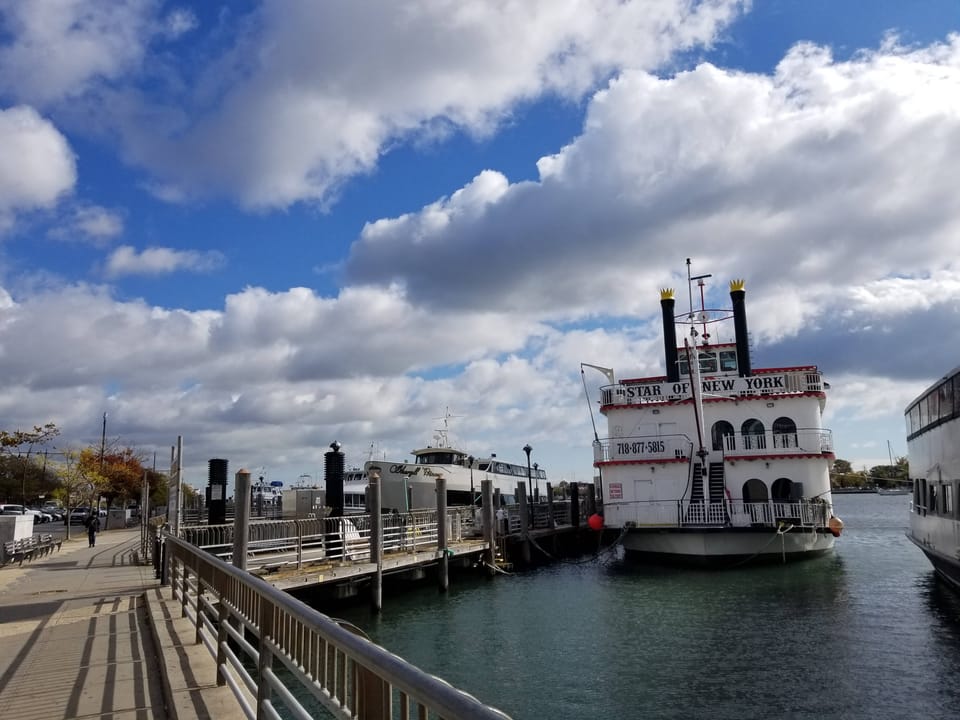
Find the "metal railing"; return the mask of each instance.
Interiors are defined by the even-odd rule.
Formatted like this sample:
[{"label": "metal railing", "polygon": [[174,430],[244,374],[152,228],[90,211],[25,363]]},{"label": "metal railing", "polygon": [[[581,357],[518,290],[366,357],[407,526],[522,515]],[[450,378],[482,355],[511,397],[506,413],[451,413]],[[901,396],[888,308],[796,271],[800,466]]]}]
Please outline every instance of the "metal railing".
[{"label": "metal railing", "polygon": [[832,432],[827,429],[800,429],[794,432],[786,432],[742,433],[723,436],[725,455],[735,455],[742,456],[775,454],[780,455],[820,454],[826,452],[833,452]]},{"label": "metal railing", "polygon": [[[248,524],[247,557],[246,568],[251,571],[265,567],[274,568],[286,566],[301,568],[306,564],[324,562],[370,561],[370,515],[352,515],[319,519],[254,521]],[[416,551],[423,548],[436,547],[438,543],[437,510],[421,510],[407,513],[387,513],[382,516],[384,553]],[[234,524],[181,526],[180,537],[189,543],[226,561],[232,560],[234,537]],[[472,531],[472,512],[469,507],[448,508],[446,515],[448,542],[459,542]]]},{"label": "metal railing", "polygon": [[434,676],[423,671],[276,588],[169,533],[164,533],[164,549],[169,562],[171,591],[196,629],[196,644],[203,643],[217,662],[217,683],[229,685],[249,720],[292,718],[312,720],[323,707],[335,718],[358,719],[461,718],[465,720],[508,720],[508,716]]},{"label": "metal railing", "polygon": [[805,527],[827,527],[830,515],[830,507],[826,502],[812,501],[788,501],[747,502],[726,500],[719,502],[678,500],[655,502],[631,501],[618,502],[610,500],[604,504],[610,517],[615,516],[622,523],[639,527],[715,527],[732,526],[736,527],[755,526],[775,527],[782,523]]}]

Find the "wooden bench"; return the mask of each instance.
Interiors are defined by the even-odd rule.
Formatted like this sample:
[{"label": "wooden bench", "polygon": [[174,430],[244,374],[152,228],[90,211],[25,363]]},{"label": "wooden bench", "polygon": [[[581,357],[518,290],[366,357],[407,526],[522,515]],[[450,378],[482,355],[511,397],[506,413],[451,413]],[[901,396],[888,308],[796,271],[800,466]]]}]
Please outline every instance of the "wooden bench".
[{"label": "wooden bench", "polygon": [[17,562],[22,566],[24,560],[32,560],[34,555],[35,549],[32,537],[27,539],[17,540],[4,543],[4,563]]},{"label": "wooden bench", "polygon": [[22,566],[24,560],[32,560],[36,557],[40,557],[61,549],[63,538],[54,538],[52,534],[42,534],[38,536],[4,543],[3,563],[17,562]]},{"label": "wooden bench", "polygon": [[62,538],[55,538],[50,534],[41,534],[35,541],[35,546],[41,556],[50,553],[51,553],[55,550],[59,551],[63,542]]}]

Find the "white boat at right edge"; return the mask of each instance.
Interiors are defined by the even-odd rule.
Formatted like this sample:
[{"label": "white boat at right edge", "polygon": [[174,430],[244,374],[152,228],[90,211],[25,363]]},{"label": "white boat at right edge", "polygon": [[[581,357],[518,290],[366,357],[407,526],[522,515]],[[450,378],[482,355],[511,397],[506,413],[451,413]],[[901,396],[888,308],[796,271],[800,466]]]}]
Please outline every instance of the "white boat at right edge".
[{"label": "white boat at right edge", "polygon": [[908,406],[905,412],[909,466],[913,487],[908,538],[920,548],[932,564],[937,574],[956,588],[960,589],[960,477],[960,368],[956,368],[928,388]]},{"label": "white boat at right edge", "polygon": [[[661,290],[666,376],[615,380],[614,370],[584,364],[603,371],[611,382],[601,389],[600,413],[606,417],[608,437],[594,439],[594,465],[600,475],[605,530],[619,532],[628,559],[721,566],[763,561],[784,561],[817,556],[831,550],[843,524],[834,516],[829,475],[834,456],[831,431],[821,425],[828,387],[816,366],[752,369],[749,352],[743,281],[730,283],[731,309],[716,310],[705,307],[704,276],[690,277],[689,261],[690,311],[675,316],[673,290]],[[720,322],[733,320],[734,342],[720,342],[713,337]],[[676,323],[687,328],[682,347],[677,345]],[[693,281],[699,289],[700,309],[693,308]]]}]

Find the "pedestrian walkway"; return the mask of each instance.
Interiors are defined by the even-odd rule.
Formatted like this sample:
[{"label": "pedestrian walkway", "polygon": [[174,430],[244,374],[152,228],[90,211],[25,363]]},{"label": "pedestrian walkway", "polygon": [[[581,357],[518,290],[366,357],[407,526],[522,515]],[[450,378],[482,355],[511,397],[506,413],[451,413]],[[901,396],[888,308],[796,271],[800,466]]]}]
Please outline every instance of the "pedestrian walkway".
[{"label": "pedestrian walkway", "polygon": [[61,550],[20,566],[12,565],[0,568],[0,717],[21,720],[108,718],[112,720],[186,720],[215,717],[238,717],[239,707],[227,688],[215,686],[215,663],[203,646],[197,646],[167,588],[160,590],[151,565],[137,564],[140,529],[102,531],[91,549],[84,533],[63,544]]}]

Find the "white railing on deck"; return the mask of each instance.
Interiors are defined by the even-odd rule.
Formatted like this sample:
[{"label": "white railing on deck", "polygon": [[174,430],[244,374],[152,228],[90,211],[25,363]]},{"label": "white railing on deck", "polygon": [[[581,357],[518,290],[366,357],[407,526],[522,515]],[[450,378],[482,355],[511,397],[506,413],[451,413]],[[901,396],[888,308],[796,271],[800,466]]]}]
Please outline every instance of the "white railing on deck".
[{"label": "white railing on deck", "polygon": [[830,516],[829,505],[819,501],[780,502],[749,502],[731,501],[713,502],[680,500],[656,502],[626,502],[606,501],[605,508],[609,517],[615,517],[626,526],[675,528],[764,526],[775,527],[780,524],[789,524],[797,526],[826,528]]},{"label": "white railing on deck", "polygon": [[742,456],[775,454],[780,455],[796,455],[819,454],[833,452],[832,431],[825,429],[800,429],[795,432],[785,433],[776,433],[768,431],[762,434],[741,433],[723,436],[725,455],[735,455]]}]

